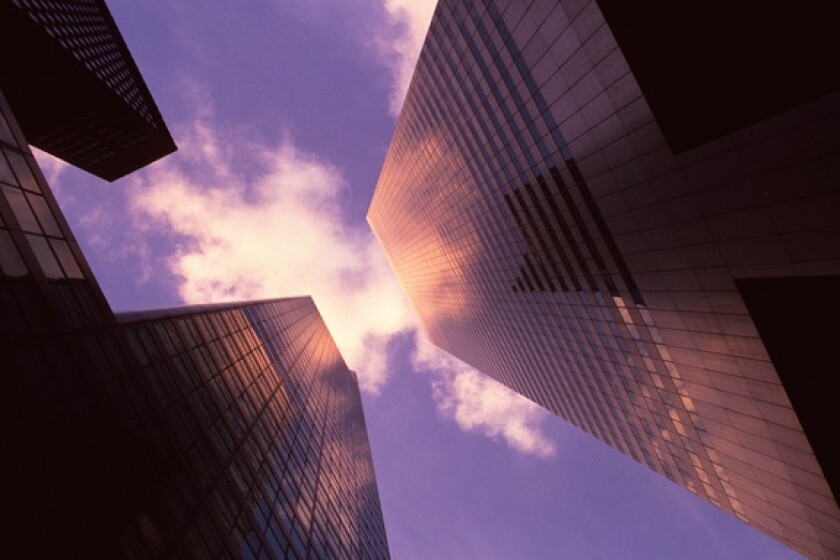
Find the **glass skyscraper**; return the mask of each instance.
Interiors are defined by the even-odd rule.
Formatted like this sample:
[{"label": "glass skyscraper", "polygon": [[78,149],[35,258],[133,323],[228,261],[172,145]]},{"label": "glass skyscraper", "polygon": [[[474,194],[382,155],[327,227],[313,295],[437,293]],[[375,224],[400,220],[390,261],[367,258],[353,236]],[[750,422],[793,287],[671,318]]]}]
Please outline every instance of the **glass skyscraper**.
[{"label": "glass skyscraper", "polygon": [[0,73],[0,87],[12,107],[29,143],[104,179],[113,180],[174,151],[176,147],[108,9],[103,0],[3,0],[0,4],[0,50],[3,54],[3,67]]},{"label": "glass skyscraper", "polygon": [[[123,130],[108,116],[108,129],[95,124],[100,113],[89,115],[90,129],[74,129],[78,112],[50,122],[51,131],[30,120],[17,122],[18,111],[31,117],[31,98],[21,103],[0,93],[0,471],[4,487],[0,503],[2,558],[181,558],[388,558],[388,548],[356,375],[346,366],[312,299],[306,297],[113,314],[28,147],[29,125],[45,136],[69,141],[54,153],[99,175],[124,174],[174,148],[110,144],[112,133],[144,143],[133,116]],[[32,8],[24,17],[42,17],[52,24],[50,36],[64,36],[60,28],[83,17],[69,46],[103,54],[110,68],[134,69],[127,50],[103,51],[96,46],[101,2],[19,1],[0,5],[0,30],[8,23],[6,11]],[[50,66],[40,67],[23,42],[14,51],[33,73],[50,72]],[[76,76],[65,85],[69,95],[84,97],[87,77]],[[154,106],[151,99],[123,104],[123,110],[140,110],[142,122],[154,123],[141,108]],[[137,70],[117,80],[147,93]],[[24,91],[2,66],[0,84]],[[90,72],[88,62],[109,76],[111,71],[89,61],[72,72]],[[153,127],[171,140],[161,120]],[[114,27],[108,40],[123,45]],[[57,99],[65,90],[52,90]]]},{"label": "glass skyscraper", "polygon": [[836,398],[831,391],[840,298],[840,77],[833,69],[833,55],[840,47],[830,14],[816,5],[781,12],[760,3],[639,3],[604,0],[442,0],[438,5],[367,216],[434,343],[699,496],[812,558],[840,558],[840,525]]}]

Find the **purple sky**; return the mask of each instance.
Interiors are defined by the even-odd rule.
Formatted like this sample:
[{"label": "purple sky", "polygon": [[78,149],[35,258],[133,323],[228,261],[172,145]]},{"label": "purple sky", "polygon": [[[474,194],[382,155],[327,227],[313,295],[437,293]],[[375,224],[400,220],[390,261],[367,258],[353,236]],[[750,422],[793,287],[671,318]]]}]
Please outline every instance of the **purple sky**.
[{"label": "purple sky", "polygon": [[111,185],[42,157],[45,170],[114,309],[125,310],[214,300],[313,294],[348,363],[363,378],[365,408],[392,555],[397,559],[571,558],[576,559],[770,559],[799,558],[796,554],[624,456],[425,345],[416,352],[417,324],[363,219],[395,124],[394,112],[428,13],[428,4],[406,0],[254,0],[246,4],[230,2],[140,2],[113,0],[110,8],[180,148],[177,154]]}]

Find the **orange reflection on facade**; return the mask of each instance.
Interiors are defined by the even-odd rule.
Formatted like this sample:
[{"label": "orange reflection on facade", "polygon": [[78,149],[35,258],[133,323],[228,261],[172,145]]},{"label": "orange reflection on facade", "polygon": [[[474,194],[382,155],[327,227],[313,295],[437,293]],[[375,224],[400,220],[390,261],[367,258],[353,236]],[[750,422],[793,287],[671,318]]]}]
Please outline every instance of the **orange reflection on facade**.
[{"label": "orange reflection on facade", "polygon": [[[468,280],[464,273],[481,251],[479,234],[471,223],[463,220],[461,214],[481,201],[475,185],[469,181],[465,173],[466,163],[457,151],[450,146],[446,137],[431,131],[421,136],[409,136],[403,146],[389,150],[382,170],[383,182],[396,190],[404,179],[402,172],[407,166],[412,168],[412,185],[418,187],[399,205],[389,204],[389,200],[374,200],[368,219],[377,238],[393,240],[386,245],[386,255],[394,267],[401,271],[398,278],[410,298],[428,333],[439,339],[446,336],[447,324],[454,320],[468,321],[467,312],[475,307],[474,292],[466,288]],[[411,167],[409,162],[423,162],[422,166]],[[457,206],[452,203],[453,192],[458,198]],[[439,176],[439,170],[447,170],[444,176]],[[441,189],[441,180],[447,185]]]}]

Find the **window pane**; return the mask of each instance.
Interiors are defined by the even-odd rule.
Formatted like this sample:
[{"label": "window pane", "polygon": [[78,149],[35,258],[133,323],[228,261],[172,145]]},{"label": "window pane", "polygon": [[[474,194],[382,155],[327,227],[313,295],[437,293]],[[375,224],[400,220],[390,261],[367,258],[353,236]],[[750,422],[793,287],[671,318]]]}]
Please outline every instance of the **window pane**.
[{"label": "window pane", "polygon": [[46,238],[34,235],[25,235],[32,249],[47,278],[54,279],[64,278],[64,276],[56,259],[47,242]]},{"label": "window pane", "polygon": [[0,181],[17,186],[17,182],[6,159],[3,155],[3,151],[0,151]]},{"label": "window pane", "polygon": [[27,194],[27,198],[43,229],[46,234],[57,237],[62,237],[61,231],[44,197],[32,194]]},{"label": "window pane", "polygon": [[26,275],[28,271],[10,235],[7,231],[0,231],[0,269],[8,276],[12,276],[17,277]]},{"label": "window pane", "polygon": [[66,241],[50,239],[50,243],[56,254],[68,278],[81,279],[84,277]]},{"label": "window pane", "polygon": [[10,128],[4,116],[0,112],[0,140],[8,143],[16,146],[16,142],[13,136]]},{"label": "window pane", "polygon": [[2,190],[11,207],[13,212],[19,223],[21,230],[31,232],[41,232],[39,225],[26,200],[22,191],[13,187],[3,185]]},{"label": "window pane", "polygon": [[7,152],[6,153],[8,159],[21,187],[27,190],[40,193],[40,189],[25,158],[21,155],[14,152]]}]

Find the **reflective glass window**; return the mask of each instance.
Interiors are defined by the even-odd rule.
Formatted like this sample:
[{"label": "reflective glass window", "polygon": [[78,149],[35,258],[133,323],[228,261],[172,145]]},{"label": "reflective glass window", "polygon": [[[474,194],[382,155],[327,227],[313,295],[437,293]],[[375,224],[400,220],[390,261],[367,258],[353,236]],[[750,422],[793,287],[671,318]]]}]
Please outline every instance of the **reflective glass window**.
[{"label": "reflective glass window", "polygon": [[68,278],[80,279],[85,278],[77,263],[71,251],[69,246],[65,241],[61,240],[50,239],[49,241]]},{"label": "reflective glass window", "polygon": [[0,151],[0,181],[10,184],[17,184],[16,180],[8,163],[6,159],[3,155],[3,151]]},{"label": "reflective glass window", "polygon": [[62,237],[61,231],[44,197],[33,194],[27,194],[27,198],[43,229],[46,234],[51,236]]},{"label": "reflective glass window", "polygon": [[23,192],[17,189],[3,184],[2,189],[4,194],[11,207],[14,214],[19,223],[21,230],[29,232],[42,232],[35,217],[25,198]]},{"label": "reflective glass window", "polygon": [[8,276],[23,276],[27,274],[27,269],[8,231],[0,231],[0,269]]},{"label": "reflective glass window", "polygon": [[40,189],[28,163],[22,155],[12,152],[7,151],[6,154],[8,159],[21,187],[27,190],[40,193]]},{"label": "reflective glass window", "polygon": [[60,266],[48,243],[46,238],[39,236],[26,234],[26,237],[45,275],[51,279],[59,279],[64,277]]},{"label": "reflective glass window", "polygon": [[10,144],[16,144],[14,137],[8,124],[4,116],[0,112],[0,141],[6,142]]}]

